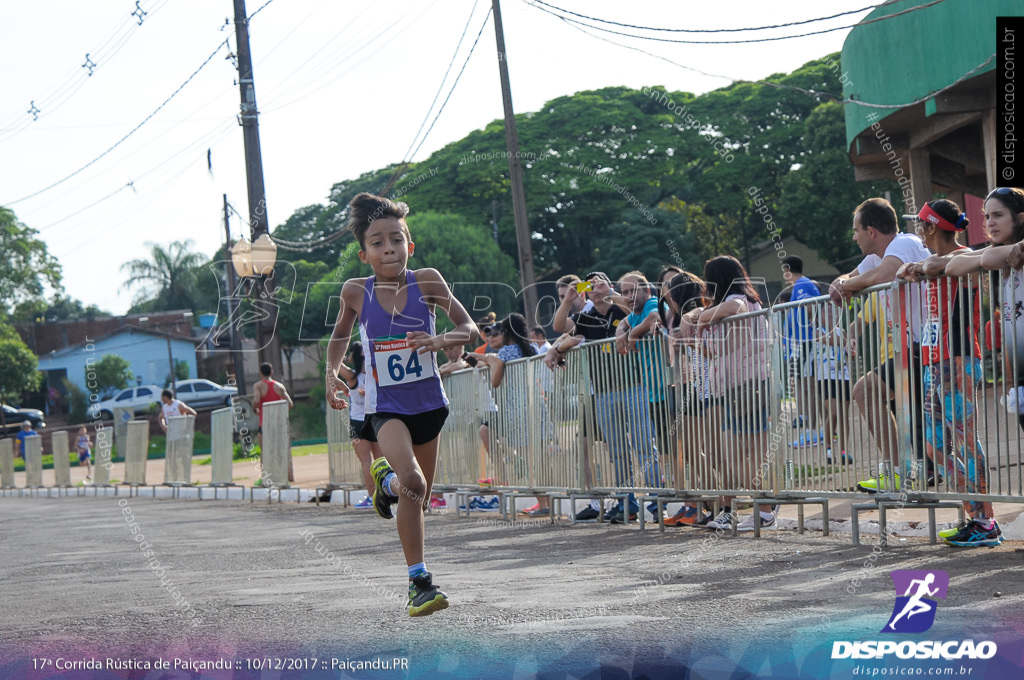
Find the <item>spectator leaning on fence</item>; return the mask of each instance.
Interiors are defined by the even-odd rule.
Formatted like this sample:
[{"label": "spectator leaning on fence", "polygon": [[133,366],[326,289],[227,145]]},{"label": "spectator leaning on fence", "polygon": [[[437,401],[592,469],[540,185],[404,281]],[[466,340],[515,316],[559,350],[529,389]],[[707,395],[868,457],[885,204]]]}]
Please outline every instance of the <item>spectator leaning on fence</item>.
[{"label": "spectator leaning on fence", "polygon": [[[857,243],[865,257],[855,270],[836,279],[829,288],[830,299],[837,304],[844,304],[855,293],[871,286],[893,282],[901,265],[927,258],[929,253],[917,236],[898,232],[896,213],[889,202],[881,198],[871,198],[856,207],[853,218],[853,240]],[[884,489],[899,491],[899,486],[896,418],[887,408],[887,402],[895,398],[896,365],[894,359],[888,359],[875,369],[861,377],[854,386],[853,395],[883,456],[893,470],[893,479],[888,479],[881,471],[877,477],[860,482],[858,486],[862,491],[873,492]],[[919,345],[921,312],[920,288],[915,286],[901,288],[898,296],[888,293],[880,294],[888,325],[888,342],[910,348],[910,403],[906,407],[915,414],[915,447],[918,459],[923,458],[920,394],[921,390]],[[903,297],[909,298],[909,318],[904,318]],[[899,337],[897,329],[909,327],[910,338]],[[855,334],[851,333],[850,342],[856,342]]]},{"label": "spectator leaning on fence", "polygon": [[[959,493],[987,494],[987,464],[984,450],[977,436],[978,387],[982,376],[981,350],[975,330],[980,324],[980,291],[976,276],[956,278],[943,276],[926,282],[926,317],[922,335],[922,350],[924,387],[925,433],[927,453],[946,473],[946,481]],[[918,232],[937,257],[954,256],[969,249],[957,243],[957,234],[968,227],[968,219],[955,203],[947,200],[926,203],[918,216],[921,221]],[[1002,535],[995,523],[992,503],[975,500],[964,504],[967,514],[984,527],[984,531],[969,530],[964,536],[942,536],[951,545],[998,545]],[[925,262],[905,264],[899,271],[899,277],[914,281],[922,280]]]},{"label": "spectator leaning on fence", "polygon": [[[670,330],[670,337],[677,350],[674,354],[676,358],[675,376],[679,389],[677,395],[680,424],[676,431],[680,444],[680,458],[676,467],[676,486],[680,487],[686,481],[683,472],[687,461],[697,474],[705,467],[697,462],[718,449],[719,433],[709,426],[707,415],[712,405],[710,393],[710,363],[700,350],[696,332],[698,315],[708,303],[706,283],[695,275],[684,271],[671,278],[667,285],[665,298],[672,312],[673,325]],[[678,513],[664,520],[666,526],[689,526],[706,524],[710,517],[695,503],[685,505]]]},{"label": "spectator leaning on fence", "polygon": [[[527,461],[527,425],[530,419],[527,390],[535,388],[524,381],[525,365],[519,367],[522,371],[515,380],[504,384],[507,362],[536,355],[536,349],[529,341],[526,320],[521,314],[513,313],[501,322],[502,345],[497,353],[477,358],[478,364],[486,365],[490,370],[490,385],[496,390],[502,389],[498,400],[499,412],[495,413],[497,432],[508,449],[507,456],[515,456],[521,461]],[[547,496],[538,497],[537,507],[531,509],[530,516],[544,516],[550,514]]]},{"label": "spectator leaning on fence", "polygon": [[[731,317],[762,311],[761,300],[741,263],[732,256],[718,256],[706,262],[704,275],[713,303],[698,316],[698,332],[705,332],[710,336],[708,344],[712,353],[711,383],[713,396],[724,401],[726,412],[726,450],[718,452],[719,472],[727,488],[738,488],[743,485],[752,490],[760,490],[766,477],[768,445],[768,388],[770,335],[767,319],[763,316],[750,316],[737,321]],[[731,497],[722,497],[722,510],[707,526],[713,529],[731,528],[732,518]],[[777,507],[773,506],[770,511],[762,512],[761,525],[767,529],[775,526]],[[755,519],[751,516],[739,523],[739,529],[753,531]]]},{"label": "spectator leaning on fence", "polygon": [[[553,324],[556,330],[561,329],[568,336],[554,343],[546,359],[549,366],[561,365],[568,350],[584,342],[613,339],[617,328],[627,314],[615,301],[625,302],[615,292],[607,275],[602,272],[592,272],[574,287],[567,287]],[[612,377],[618,364],[613,346],[607,342],[591,349],[590,378],[593,391],[594,414],[584,408],[580,426],[584,443],[584,468],[586,476],[590,474],[591,464],[587,436],[593,431],[609,443],[615,470],[615,485],[626,485],[626,455],[619,430],[614,427],[622,392],[627,387],[639,390],[638,382],[639,378],[635,371],[625,371],[625,384],[613,383]],[[567,312],[576,305],[576,301],[584,291],[592,304],[590,308],[583,307],[573,318],[569,318]],[[600,506],[596,502],[575,517],[580,521],[597,520]],[[607,512],[605,518],[617,523],[625,520],[624,504],[620,501],[617,506]],[[630,493],[628,508],[630,518],[635,517],[639,507]],[[647,441],[651,438],[645,399],[642,421],[648,423]],[[593,484],[589,476],[585,481],[588,487]],[[633,414],[635,420],[640,414]]]},{"label": "spectator leaning on fence", "polygon": [[[623,355],[638,351],[641,376],[641,383],[644,388],[659,454],[670,461],[674,458],[675,444],[673,416],[666,392],[666,374],[660,337],[661,330],[658,300],[645,276],[639,270],[625,273],[619,280],[619,292],[629,303],[632,311],[616,330],[616,349]],[[644,482],[649,486],[661,486],[661,478],[649,478]],[[648,477],[662,469],[660,465],[656,468],[648,466]],[[657,504],[653,503],[648,507],[656,517]],[[642,340],[642,346],[636,346]]]}]

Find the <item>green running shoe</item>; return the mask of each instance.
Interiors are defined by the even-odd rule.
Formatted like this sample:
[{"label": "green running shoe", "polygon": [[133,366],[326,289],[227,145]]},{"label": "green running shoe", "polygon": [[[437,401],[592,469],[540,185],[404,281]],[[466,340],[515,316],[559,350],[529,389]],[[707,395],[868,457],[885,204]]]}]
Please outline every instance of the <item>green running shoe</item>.
[{"label": "green running shoe", "polygon": [[371,465],[371,471],[375,484],[375,488],[373,496],[373,506],[378,515],[385,519],[393,519],[393,514],[391,510],[391,505],[397,502],[398,498],[382,488],[387,475],[393,472],[385,457],[381,457],[374,460]]},{"label": "green running shoe", "polygon": [[883,475],[859,482],[857,486],[859,490],[869,493],[875,493],[881,491],[900,491],[900,478],[899,474],[893,474],[894,479],[891,488],[887,488],[887,478]]},{"label": "green running shoe", "polygon": [[438,611],[448,608],[450,603],[445,593],[432,584],[432,575],[427,571],[410,579],[408,609],[410,617],[426,616]]},{"label": "green running shoe", "polygon": [[951,528],[942,530],[937,533],[938,537],[944,540],[958,534],[970,524],[971,520],[968,519]]}]

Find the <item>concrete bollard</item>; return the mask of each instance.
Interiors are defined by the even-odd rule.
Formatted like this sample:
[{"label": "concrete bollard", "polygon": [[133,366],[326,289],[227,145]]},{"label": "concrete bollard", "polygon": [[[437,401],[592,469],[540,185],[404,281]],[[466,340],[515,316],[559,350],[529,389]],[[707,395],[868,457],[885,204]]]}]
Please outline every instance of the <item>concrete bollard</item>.
[{"label": "concrete bollard", "polygon": [[42,440],[40,436],[35,435],[25,438],[25,459],[26,481],[26,488],[39,488],[43,487],[42,478]]},{"label": "concrete bollard", "polygon": [[291,454],[288,427],[288,413],[289,409],[287,401],[281,400],[262,404],[262,466],[261,477],[264,488],[288,488],[288,465]]},{"label": "concrete bollard", "polygon": [[148,421],[128,421],[126,425],[125,441],[126,445],[125,456],[125,478],[122,483],[133,485],[145,485],[146,466],[148,449],[149,425]]},{"label": "concrete bollard", "polygon": [[51,433],[51,447],[53,455],[53,467],[55,478],[54,487],[71,487],[68,439],[68,433],[65,431]]},{"label": "concrete bollard", "polygon": [[190,485],[194,437],[195,416],[187,416],[174,416],[166,418],[167,425],[166,440],[164,485]]},{"label": "concrete bollard", "polygon": [[114,432],[113,427],[97,427],[95,431],[95,437],[93,475],[93,485],[106,486],[110,484],[110,471],[112,467],[112,451]]},{"label": "concrete bollard", "polygon": [[14,439],[0,439],[0,488],[7,489],[11,489],[15,488],[14,475]]},{"label": "concrete bollard", "polygon": [[127,423],[133,419],[135,410],[122,407],[114,407],[113,412],[114,443],[115,442],[118,450],[124,459],[127,448],[126,436],[127,430]]},{"label": "concrete bollard", "polygon": [[211,485],[215,486],[232,484],[233,474],[233,444],[232,440],[233,424],[233,411],[230,407],[214,411],[211,415],[211,461],[212,465],[211,478]]}]

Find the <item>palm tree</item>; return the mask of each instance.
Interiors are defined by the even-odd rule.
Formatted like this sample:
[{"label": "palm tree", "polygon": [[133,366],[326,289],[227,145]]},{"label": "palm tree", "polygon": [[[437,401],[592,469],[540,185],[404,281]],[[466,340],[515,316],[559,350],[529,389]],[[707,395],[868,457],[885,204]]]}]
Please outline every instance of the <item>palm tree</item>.
[{"label": "palm tree", "polygon": [[129,277],[122,287],[126,289],[136,285],[140,288],[133,302],[137,306],[144,302],[149,303],[153,309],[192,309],[194,305],[193,293],[195,280],[194,270],[206,262],[204,256],[191,250],[193,244],[192,240],[172,242],[166,249],[159,245],[151,243],[146,244],[151,250],[151,259],[137,259],[126,262],[121,266],[121,271],[128,271]]}]

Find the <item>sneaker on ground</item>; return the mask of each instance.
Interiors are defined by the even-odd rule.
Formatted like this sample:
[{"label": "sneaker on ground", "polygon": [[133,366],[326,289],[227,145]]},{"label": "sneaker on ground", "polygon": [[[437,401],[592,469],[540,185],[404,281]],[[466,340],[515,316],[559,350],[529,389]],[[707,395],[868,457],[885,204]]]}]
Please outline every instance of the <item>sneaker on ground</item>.
[{"label": "sneaker on ground", "polygon": [[375,490],[373,496],[373,505],[378,515],[385,519],[393,519],[393,514],[391,510],[391,505],[397,502],[398,498],[383,488],[385,478],[393,471],[387,461],[383,456],[374,460],[371,465],[371,471],[375,484]]},{"label": "sneaker on ground", "polygon": [[524,514],[528,515],[532,512],[540,508],[539,503],[535,503],[535,504],[522,510],[521,513]]},{"label": "sneaker on ground", "polygon": [[427,571],[410,579],[409,591],[408,612],[411,617],[425,616],[447,608],[450,604],[446,594],[432,584],[432,575]]},{"label": "sneaker on ground", "polygon": [[682,526],[695,524],[698,520],[699,511],[696,508],[687,506],[671,517],[665,519],[663,523],[667,526]]},{"label": "sneaker on ground", "polygon": [[[619,509],[609,520],[611,524],[624,524],[625,522],[623,510]],[[631,510],[628,521],[632,522],[637,520],[638,516],[638,508],[631,508]]]},{"label": "sneaker on ground", "polygon": [[363,509],[369,509],[374,507],[373,498],[369,495],[368,495],[362,499],[358,502],[353,505],[354,508]]},{"label": "sneaker on ground", "polygon": [[431,497],[430,504],[430,509],[446,509],[447,505],[446,501],[442,498],[435,497]]},{"label": "sneaker on ground", "polygon": [[859,482],[857,486],[859,490],[869,493],[875,493],[879,491],[900,491],[900,475],[894,473],[894,482],[891,486],[887,484],[888,480],[883,475]]},{"label": "sneaker on ground", "polygon": [[478,484],[483,487],[488,487],[493,486],[494,482],[493,478],[483,478],[478,480]]},{"label": "sneaker on ground", "polygon": [[500,510],[500,503],[498,497],[493,497],[489,499],[479,499],[476,504],[476,507],[470,508],[480,511],[491,512]]},{"label": "sneaker on ground", "polygon": [[545,517],[550,515],[550,509],[546,507],[544,508],[537,507],[531,510],[527,514],[531,517]]},{"label": "sneaker on ground", "polygon": [[[766,517],[762,514],[760,518],[760,529],[765,530],[777,529],[776,517],[777,513],[773,511],[770,517]],[[754,531],[754,514],[743,519],[737,526],[738,531]]]},{"label": "sneaker on ground", "polygon": [[599,511],[589,505],[587,507],[575,514],[575,521],[580,522],[592,522],[597,521],[600,515]]},{"label": "sneaker on ground", "polygon": [[978,520],[971,520],[959,533],[943,539],[948,545],[960,547],[996,547],[1002,543],[1003,537],[997,523],[993,519],[990,526],[986,526],[986,523]]},{"label": "sneaker on ground", "polygon": [[711,529],[730,529],[732,521],[732,513],[728,510],[721,510],[717,516],[712,520],[708,522],[706,526]]},{"label": "sneaker on ground", "polygon": [[948,538],[956,535],[966,528],[974,520],[968,519],[961,522],[955,526],[947,529],[941,530],[937,533],[938,537],[944,540]]}]

